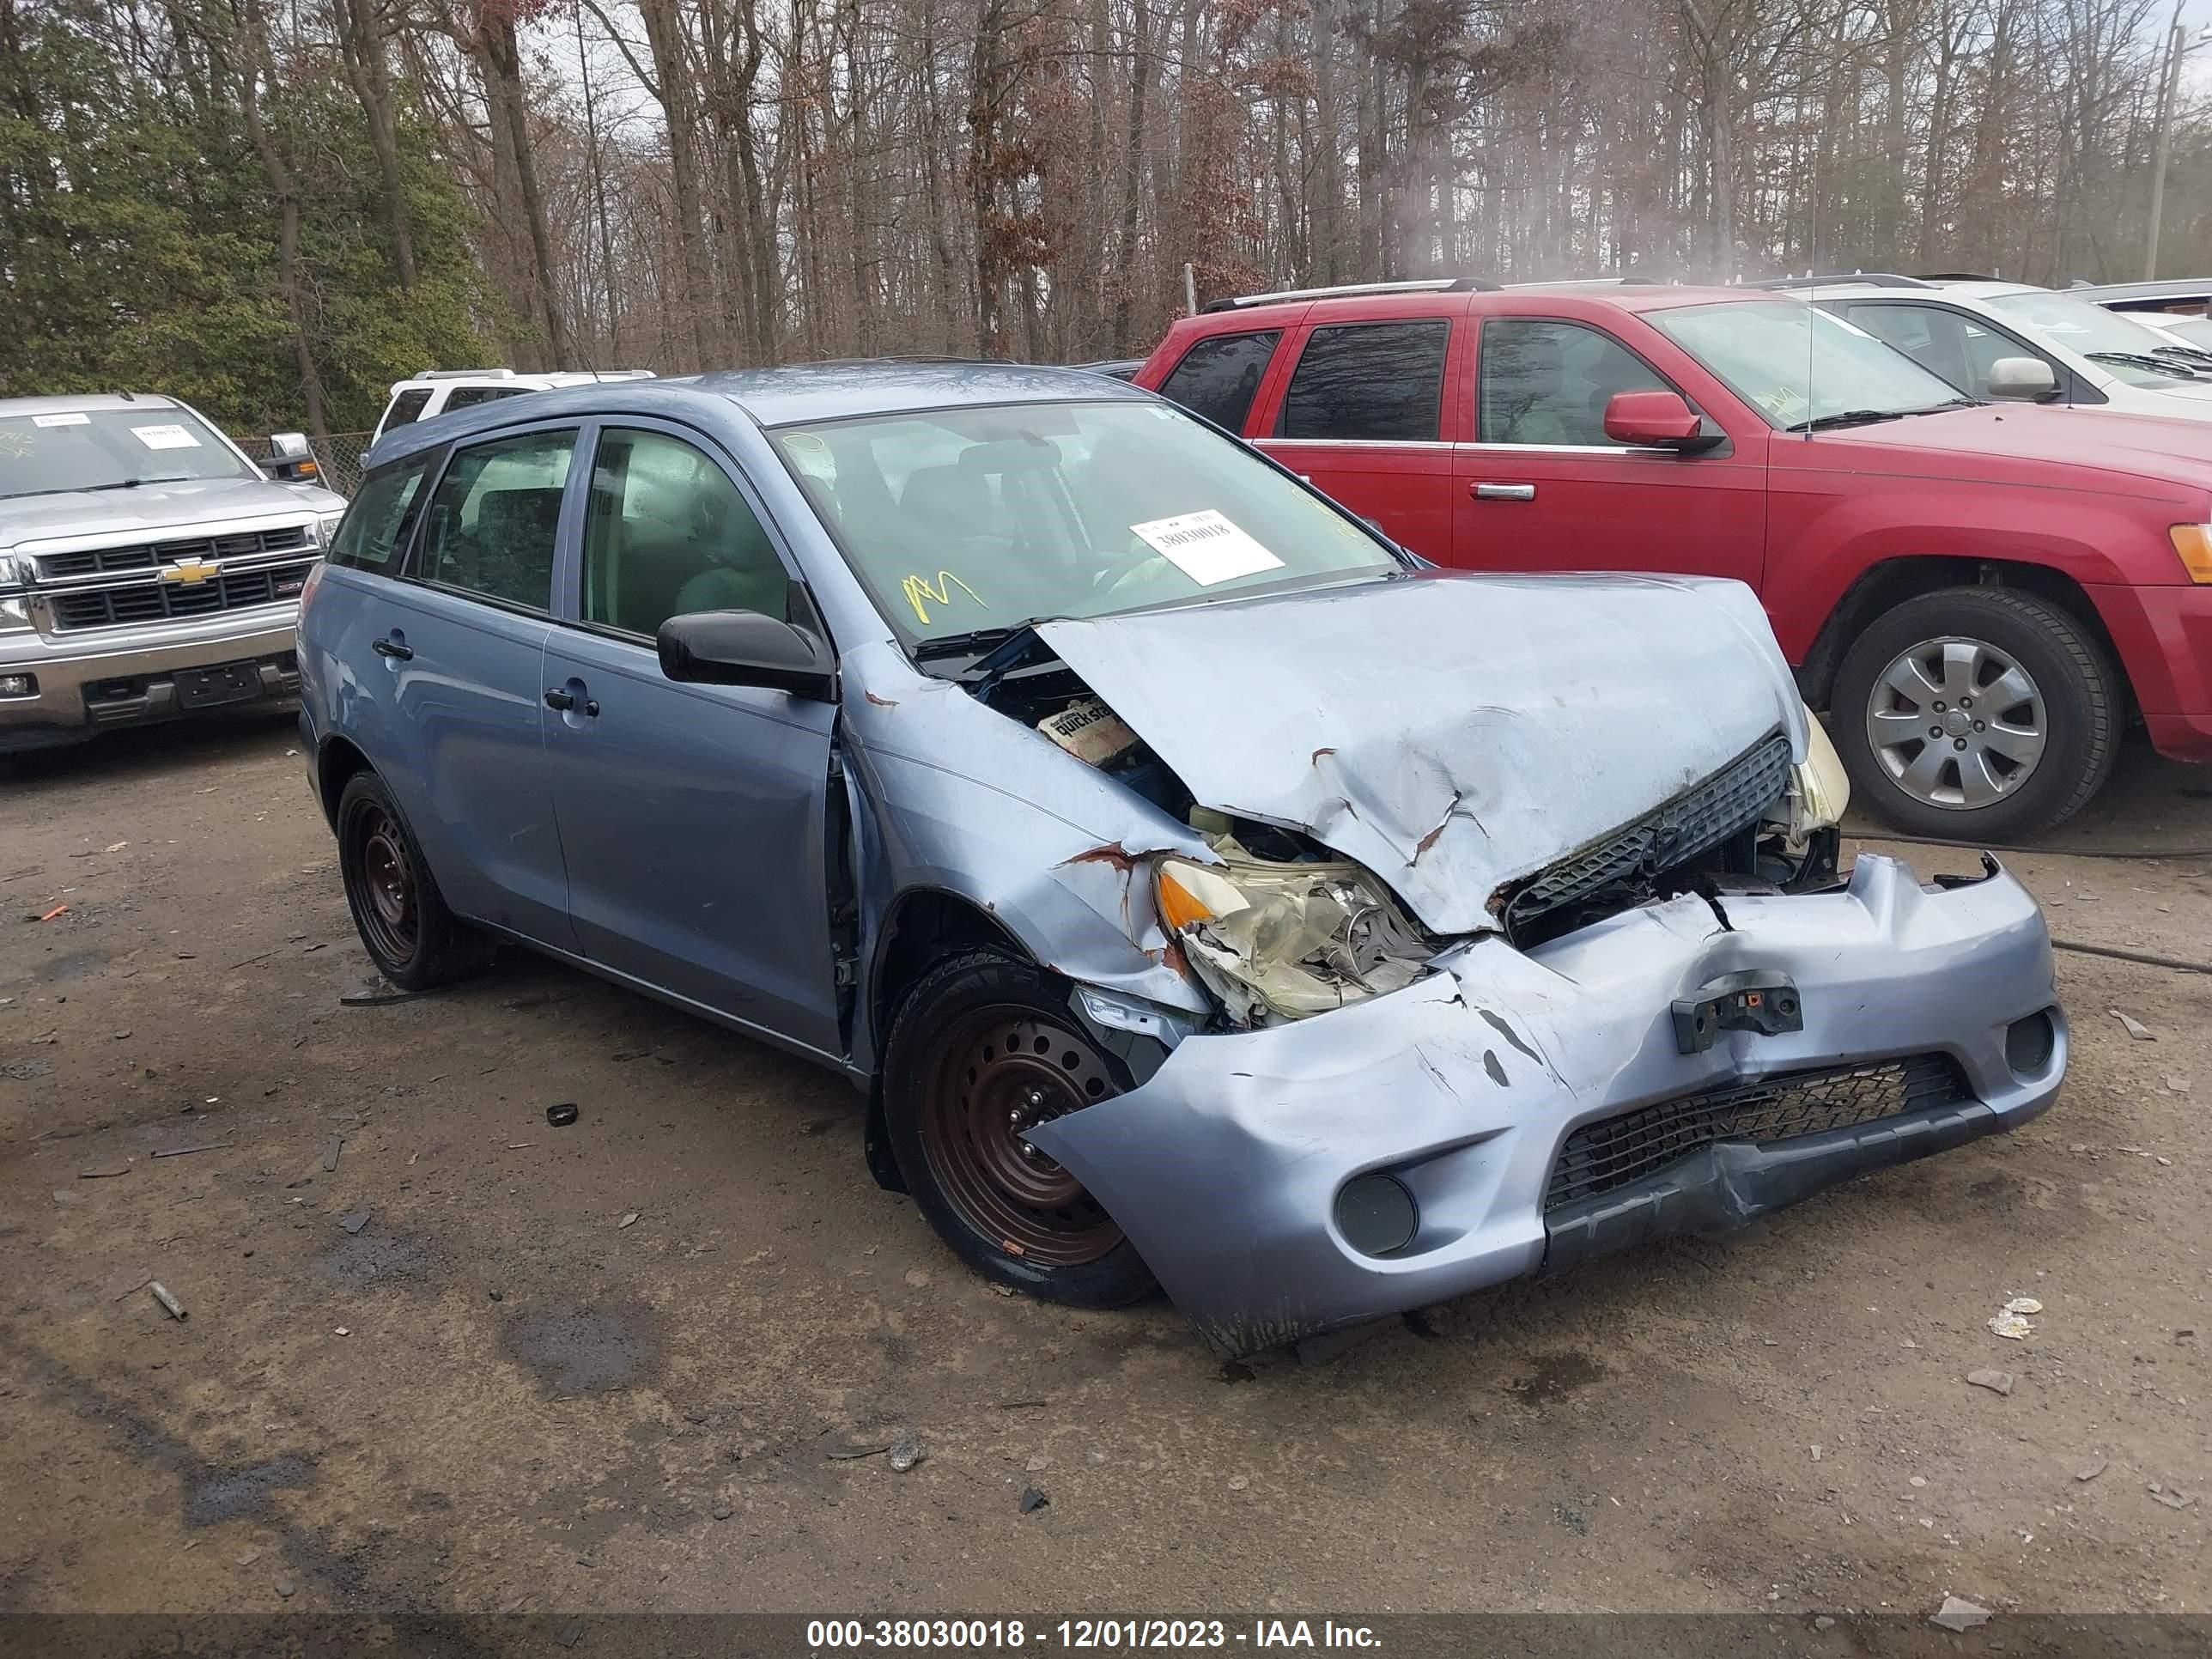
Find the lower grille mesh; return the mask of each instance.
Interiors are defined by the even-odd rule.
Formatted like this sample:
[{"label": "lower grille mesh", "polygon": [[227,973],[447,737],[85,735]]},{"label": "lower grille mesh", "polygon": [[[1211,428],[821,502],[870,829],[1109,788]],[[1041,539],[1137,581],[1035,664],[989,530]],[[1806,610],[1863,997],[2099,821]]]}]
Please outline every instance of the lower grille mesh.
[{"label": "lower grille mesh", "polygon": [[1867,1066],[1804,1071],[1651,1105],[1583,1126],[1571,1134],[1551,1174],[1545,1204],[1547,1211],[1608,1192],[1656,1173],[1688,1153],[1719,1141],[1767,1143],[1864,1123],[1972,1098],[1970,1085],[1954,1060],[1946,1054],[1930,1054]]}]

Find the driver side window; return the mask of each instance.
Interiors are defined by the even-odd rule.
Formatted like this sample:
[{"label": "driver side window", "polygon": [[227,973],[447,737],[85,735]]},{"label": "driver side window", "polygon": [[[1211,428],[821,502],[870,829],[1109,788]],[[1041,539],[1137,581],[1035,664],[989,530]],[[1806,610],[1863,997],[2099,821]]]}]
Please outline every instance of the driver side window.
[{"label": "driver side window", "polygon": [[1478,441],[1483,443],[1616,447],[1603,428],[1606,408],[1613,396],[1626,391],[1674,390],[1628,349],[1597,329],[1577,324],[1522,318],[1492,318],[1483,323],[1478,357]]},{"label": "driver side window", "polygon": [[788,578],[757,515],[723,469],[703,452],[682,440],[655,431],[609,428],[601,434],[594,459],[584,526],[582,620],[650,638],[669,617],[704,611],[744,609],[785,617]]}]

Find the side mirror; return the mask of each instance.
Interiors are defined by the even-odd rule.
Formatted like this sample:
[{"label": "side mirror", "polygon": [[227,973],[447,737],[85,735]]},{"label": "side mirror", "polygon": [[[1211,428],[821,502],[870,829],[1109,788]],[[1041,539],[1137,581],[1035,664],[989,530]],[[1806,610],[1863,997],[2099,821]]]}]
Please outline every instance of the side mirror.
[{"label": "side mirror", "polygon": [[1990,367],[1987,384],[1988,395],[1994,399],[2014,401],[2041,401],[2056,397],[2058,389],[2051,365],[2038,357],[2013,356],[1998,359]]},{"label": "side mirror", "polygon": [[1702,420],[1676,392],[1656,389],[1616,392],[1607,402],[1602,428],[1607,438],[1617,443],[1642,447],[1665,447],[1683,450],[1711,447],[1704,438]]},{"label": "side mirror", "polygon": [[264,470],[272,479],[282,482],[301,482],[316,477],[319,471],[307,436],[300,432],[286,432],[271,434]]},{"label": "side mirror", "polygon": [[740,609],[694,612],[666,619],[658,630],[656,644],[664,676],[674,681],[781,690],[812,701],[835,702],[837,696],[836,660],[818,635],[761,612]]}]

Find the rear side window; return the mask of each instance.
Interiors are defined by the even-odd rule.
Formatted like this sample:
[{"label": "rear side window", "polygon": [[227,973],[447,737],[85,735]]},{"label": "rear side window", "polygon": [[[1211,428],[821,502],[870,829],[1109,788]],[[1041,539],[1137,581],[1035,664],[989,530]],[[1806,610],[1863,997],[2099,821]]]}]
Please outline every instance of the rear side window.
[{"label": "rear side window", "polygon": [[1160,394],[1231,432],[1241,433],[1264,372],[1280,338],[1279,330],[1256,333],[1218,335],[1200,340],[1188,351],[1159,386]]},{"label": "rear side window", "polygon": [[394,398],[382,423],[382,429],[387,431],[415,422],[421,416],[430,396],[429,388],[416,388],[400,393]]},{"label": "rear side window", "polygon": [[1440,407],[1449,324],[1443,319],[1319,327],[1310,337],[1291,379],[1275,435],[1288,439],[1431,441],[1440,437]]},{"label": "rear side window", "polygon": [[326,558],[332,563],[380,573],[389,571],[408,538],[432,456],[427,454],[368,474],[347,511]]},{"label": "rear side window", "polygon": [[519,395],[530,388],[522,387],[462,386],[451,389],[444,407],[444,412]]},{"label": "rear side window", "polygon": [[556,528],[577,434],[572,429],[532,432],[456,450],[430,501],[422,546],[413,570],[421,579],[534,611],[550,610]]}]

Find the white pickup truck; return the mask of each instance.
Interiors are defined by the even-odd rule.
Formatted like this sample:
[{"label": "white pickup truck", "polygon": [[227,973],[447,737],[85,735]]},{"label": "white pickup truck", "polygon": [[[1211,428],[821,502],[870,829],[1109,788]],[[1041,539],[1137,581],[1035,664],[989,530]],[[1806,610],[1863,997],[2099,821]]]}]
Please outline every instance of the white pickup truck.
[{"label": "white pickup truck", "polygon": [[0,400],[0,756],[82,740],[112,726],[151,722],[295,690],[298,597],[345,507],[344,499],[315,484],[276,481],[190,406],[164,395],[118,393]]}]

